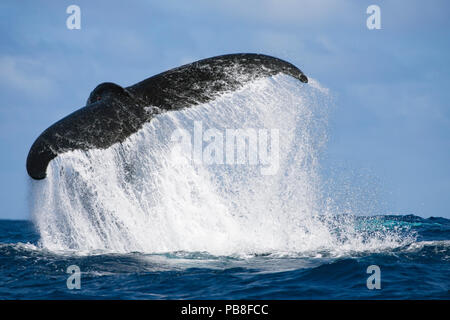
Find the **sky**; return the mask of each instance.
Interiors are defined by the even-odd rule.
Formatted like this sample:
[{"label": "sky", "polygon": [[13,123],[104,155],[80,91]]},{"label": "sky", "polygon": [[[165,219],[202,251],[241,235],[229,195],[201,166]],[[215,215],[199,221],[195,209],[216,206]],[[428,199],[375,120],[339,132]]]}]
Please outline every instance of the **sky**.
[{"label": "sky", "polygon": [[[254,52],[272,55],[289,61],[330,90],[334,102],[329,115],[329,141],[322,160],[324,179],[330,179],[343,190],[352,185],[352,196],[362,203],[377,202],[377,213],[368,207],[367,213],[450,217],[450,61],[449,57],[450,41],[450,1],[399,1],[338,1],[334,0],[312,1],[249,0],[207,1],[17,1],[1,0],[0,6],[0,219],[28,219],[29,178],[24,167],[30,146],[40,133],[51,124],[84,105],[89,94],[96,85],[106,81],[128,86],[165,70],[200,59],[227,53]],[[66,27],[67,7],[74,4],[81,8],[81,30],[71,30]],[[368,5],[379,5],[381,12],[381,29],[369,30],[366,25]]]}]

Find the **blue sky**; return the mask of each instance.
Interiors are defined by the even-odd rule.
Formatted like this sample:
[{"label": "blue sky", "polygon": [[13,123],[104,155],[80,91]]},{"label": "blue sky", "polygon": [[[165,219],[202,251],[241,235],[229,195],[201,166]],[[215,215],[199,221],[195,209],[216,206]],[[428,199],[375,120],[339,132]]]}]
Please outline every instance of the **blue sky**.
[{"label": "blue sky", "polygon": [[[450,99],[449,18],[450,3],[446,1],[277,1],[273,0],[245,1],[4,1],[0,2],[0,151],[0,218],[23,219],[28,217],[27,192],[28,179],[25,168],[25,161],[29,148],[37,136],[52,123],[83,105],[92,89],[101,82],[109,81],[128,86],[152,75],[187,62],[216,55],[237,52],[258,52],[276,56],[290,61],[331,90],[335,102],[330,114],[329,142],[323,163],[325,172],[334,177],[337,185],[355,184],[360,201],[374,201],[383,203],[379,213],[392,213],[450,217]],[[81,7],[81,30],[67,30],[66,25],[66,9],[71,3]],[[381,30],[368,30],[366,26],[366,9],[372,3],[381,7]]]}]

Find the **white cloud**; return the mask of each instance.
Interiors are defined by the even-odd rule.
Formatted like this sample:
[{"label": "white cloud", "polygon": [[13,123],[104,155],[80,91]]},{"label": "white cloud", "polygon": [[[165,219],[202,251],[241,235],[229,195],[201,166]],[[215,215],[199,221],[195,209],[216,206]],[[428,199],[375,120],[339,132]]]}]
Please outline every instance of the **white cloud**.
[{"label": "white cloud", "polygon": [[0,83],[3,88],[15,90],[34,96],[42,96],[50,93],[54,87],[52,81],[48,78],[41,74],[41,70],[45,70],[45,66],[43,66],[38,62],[30,59],[10,56],[0,56]]}]

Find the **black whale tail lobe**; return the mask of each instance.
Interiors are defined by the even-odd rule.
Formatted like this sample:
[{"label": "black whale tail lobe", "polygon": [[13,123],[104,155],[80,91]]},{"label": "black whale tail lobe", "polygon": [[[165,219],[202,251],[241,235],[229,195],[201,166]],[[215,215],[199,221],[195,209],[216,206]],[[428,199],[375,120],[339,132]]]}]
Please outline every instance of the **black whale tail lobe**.
[{"label": "black whale tail lobe", "polygon": [[46,178],[46,170],[49,162],[58,155],[52,151],[49,144],[43,139],[38,139],[34,143],[31,148],[27,157],[26,166],[29,176],[36,180],[40,180]]},{"label": "black whale tail lobe", "polygon": [[45,179],[48,163],[60,154],[73,150],[105,149],[116,143],[120,143],[132,134],[136,132],[157,113],[173,110],[177,110],[208,102],[224,92],[236,90],[246,83],[260,78],[272,76],[281,73],[291,76],[304,83],[309,81],[302,71],[290,63],[270,56],[258,54],[241,53],[224,55],[201,60],[175,68],[149,78],[132,86],[125,88],[113,83],[107,82],[98,85],[91,93],[87,100],[86,106],[76,111],[57,122],[44,131],[33,144],[28,155],[26,165],[28,174],[34,179]]},{"label": "black whale tail lobe", "polygon": [[106,97],[110,97],[114,96],[119,97],[130,97],[131,95],[129,91],[118,85],[114,83],[108,82],[104,82],[99,85],[92,91],[87,100],[86,105],[88,105],[97,102],[106,98]]}]

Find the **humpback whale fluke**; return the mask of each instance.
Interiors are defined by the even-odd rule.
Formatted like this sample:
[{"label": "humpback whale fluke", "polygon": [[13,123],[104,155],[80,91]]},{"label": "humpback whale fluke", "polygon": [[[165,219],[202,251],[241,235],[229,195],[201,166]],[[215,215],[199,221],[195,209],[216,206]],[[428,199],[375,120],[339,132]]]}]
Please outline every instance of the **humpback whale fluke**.
[{"label": "humpback whale fluke", "polygon": [[115,143],[124,141],[127,137],[136,132],[157,113],[179,109],[208,102],[224,92],[235,90],[249,82],[261,78],[283,73],[293,77],[304,83],[308,82],[307,77],[297,67],[283,60],[266,55],[244,53],[218,56],[198,61],[172,69],[149,78],[129,87],[125,88],[113,83],[102,83],[94,89],[87,100],[86,106],[65,117],[48,128],[36,139],[29,152],[26,165],[28,173],[33,179],[42,179],[46,177],[46,170],[49,162],[59,154],[72,150],[87,150],[95,148],[107,148]]}]

